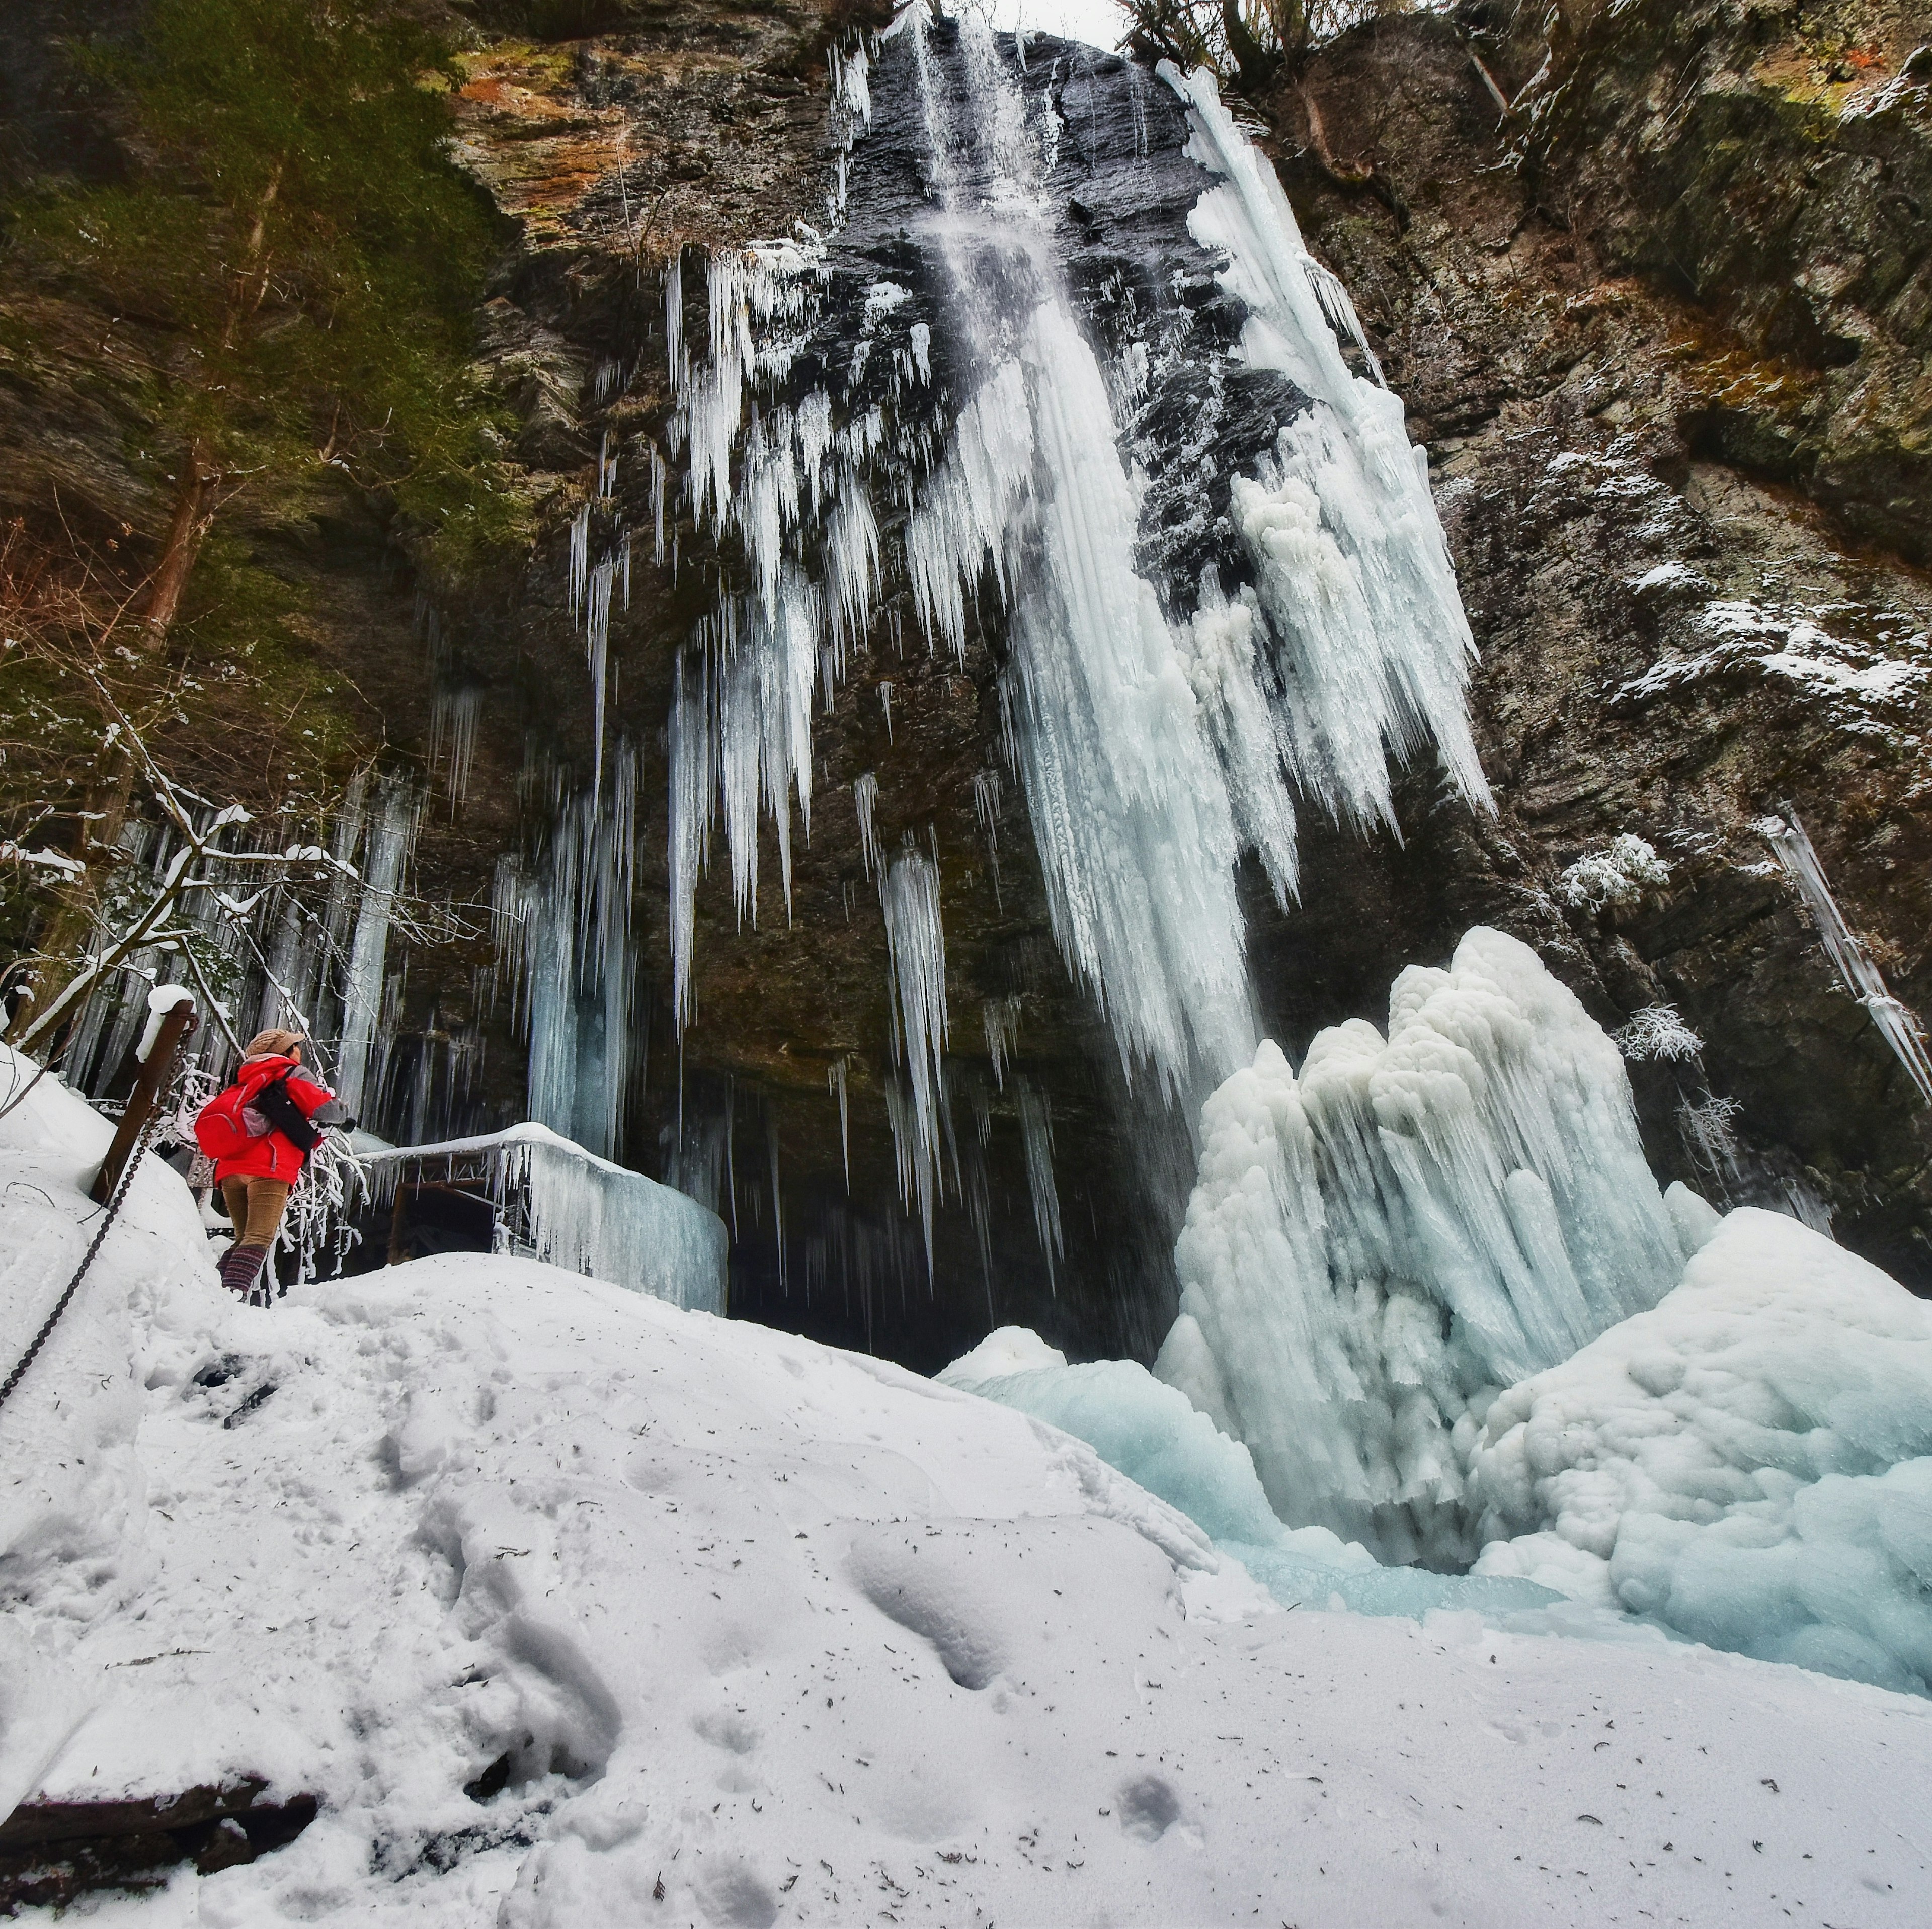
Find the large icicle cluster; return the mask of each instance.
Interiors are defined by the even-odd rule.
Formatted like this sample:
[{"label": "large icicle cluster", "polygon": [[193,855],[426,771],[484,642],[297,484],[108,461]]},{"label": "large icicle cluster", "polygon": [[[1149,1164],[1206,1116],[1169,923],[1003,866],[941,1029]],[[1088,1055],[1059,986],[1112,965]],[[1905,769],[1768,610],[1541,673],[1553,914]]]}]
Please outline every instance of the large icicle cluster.
[{"label": "large icicle cluster", "polygon": [[[1062,136],[1050,90],[1028,91],[1018,57],[974,15],[938,28],[920,5],[902,13],[884,57],[923,130],[925,212],[905,228],[938,322],[907,322],[910,291],[876,275],[855,292],[827,340],[828,292],[853,273],[837,234],[719,253],[710,262],[708,355],[686,346],[682,267],[667,290],[686,499],[700,528],[736,558],[680,666],[670,730],[672,943],[678,1023],[689,1020],[694,894],[722,810],[740,916],[756,916],[759,818],[772,817],[788,906],[793,800],[809,831],[814,698],[828,702],[889,592],[902,581],[928,647],[964,660],[972,611],[990,588],[1012,645],[1000,686],[1011,759],[1023,782],[1060,948],[1108,1016],[1124,1065],[1178,1092],[1246,1063],[1255,1046],[1234,867],[1244,843],[1258,851],[1283,903],[1294,890],[1296,795],[1348,823],[1392,819],[1388,759],[1437,746],[1465,796],[1486,801],[1462,710],[1470,643],[1419,457],[1406,442],[1400,401],[1343,360],[1337,327],[1366,346],[1346,292],[1308,257],[1274,173],[1237,130],[1206,78],[1167,77],[1186,105],[1194,156],[1210,178],[1191,226],[1248,318],[1238,358],[1291,378],[1297,396],[1265,460],[1232,483],[1232,511],[1252,583],[1180,586],[1152,578],[1141,561],[1142,479],[1122,453],[1123,410],[1145,383],[1145,342],[1106,361],[1076,312],[1048,184]],[[872,113],[872,70],[839,61],[834,115],[848,148]],[[868,827],[878,791],[871,780],[856,800]]]},{"label": "large icicle cluster", "polygon": [[632,1013],[635,959],[632,924],[637,759],[630,747],[620,742],[602,777],[602,790],[552,796],[550,828],[533,861],[505,858],[496,872],[493,915],[498,954],[508,959],[518,1014],[529,1036],[528,1108],[541,1123],[607,1156],[621,1149],[626,1101],[640,1069]]},{"label": "large icicle cluster", "polygon": [[1359,1020],[1317,1035],[1298,1079],[1270,1042],[1204,1107],[1200,1175],[1176,1251],[1182,1302],[1156,1370],[1250,1449],[1276,1511],[1292,1524],[1321,1523],[1395,1560],[1457,1564],[1476,1551],[1460,1466],[1493,1391],[1556,1363],[1669,1290],[1682,1265],[1682,1248],[1641,1149],[1620,1054],[1574,997],[1519,941],[1478,927],[1463,938],[1449,969],[1406,969],[1391,990],[1388,1037]]}]

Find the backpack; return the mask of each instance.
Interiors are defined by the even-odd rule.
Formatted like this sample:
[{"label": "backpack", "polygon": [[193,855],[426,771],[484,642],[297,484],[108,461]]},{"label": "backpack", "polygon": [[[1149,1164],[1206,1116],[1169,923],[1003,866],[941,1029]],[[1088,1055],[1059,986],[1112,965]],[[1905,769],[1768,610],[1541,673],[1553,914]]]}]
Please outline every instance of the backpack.
[{"label": "backpack", "polygon": [[202,1152],[217,1161],[240,1156],[261,1134],[250,1131],[243,1114],[251,1107],[268,1120],[270,1129],[281,1132],[304,1157],[321,1141],[322,1134],[312,1127],[286,1089],[286,1074],[261,1088],[249,1099],[238,1083],[226,1089],[206,1103],[196,1116],[193,1130]]}]

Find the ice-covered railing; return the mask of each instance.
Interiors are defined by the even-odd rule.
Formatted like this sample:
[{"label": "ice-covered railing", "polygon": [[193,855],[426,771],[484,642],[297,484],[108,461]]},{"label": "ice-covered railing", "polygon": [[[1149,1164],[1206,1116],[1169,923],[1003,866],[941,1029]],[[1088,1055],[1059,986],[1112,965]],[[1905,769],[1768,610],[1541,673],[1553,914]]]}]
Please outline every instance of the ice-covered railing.
[{"label": "ice-covered railing", "polygon": [[1928,1057],[1924,1034],[1914,1014],[1888,991],[1880,969],[1864,944],[1850,929],[1831,890],[1817,855],[1795,810],[1787,804],[1782,816],[1762,819],[1756,828],[1798,890],[1844,987],[1865,1009],[1926,1103],[1932,1105],[1932,1058]]},{"label": "ice-covered railing", "polygon": [[540,1124],[528,1122],[494,1134],[374,1152],[367,1161],[374,1196],[379,1203],[394,1200],[398,1186],[425,1179],[479,1184],[496,1215],[497,1251],[521,1254],[692,1310],[722,1314],[725,1310],[728,1238],[718,1217],[681,1193],[594,1155]]},{"label": "ice-covered railing", "polygon": [[1643,1155],[1621,1055],[1572,994],[1517,940],[1478,927],[1463,938],[1448,970],[1408,969],[1391,989],[1388,1036],[1358,1019],[1317,1035],[1298,1077],[1271,1042],[1204,1106],[1199,1176],[1176,1251],[1181,1307],[1155,1370],[1251,1451],[1274,1510],[1292,1526],[1324,1525],[1395,1560],[1456,1564],[1473,1555],[1475,1523],[1463,1501],[1460,1452],[1495,1391],[1564,1359],[1610,1325],[1653,1304],[1676,1281],[1684,1257],[1678,1237]]}]

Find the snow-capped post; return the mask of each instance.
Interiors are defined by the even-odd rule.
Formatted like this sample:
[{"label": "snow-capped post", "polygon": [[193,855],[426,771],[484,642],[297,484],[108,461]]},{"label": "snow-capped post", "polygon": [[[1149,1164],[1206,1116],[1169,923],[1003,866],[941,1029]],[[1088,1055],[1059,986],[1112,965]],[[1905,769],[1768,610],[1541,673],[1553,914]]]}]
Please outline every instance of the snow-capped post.
[{"label": "snow-capped post", "polygon": [[106,1158],[89,1194],[96,1203],[104,1203],[111,1197],[117,1180],[163,1097],[181,1042],[198,1023],[191,994],[184,987],[166,985],[149,993],[149,1021],[136,1052],[140,1068]]}]

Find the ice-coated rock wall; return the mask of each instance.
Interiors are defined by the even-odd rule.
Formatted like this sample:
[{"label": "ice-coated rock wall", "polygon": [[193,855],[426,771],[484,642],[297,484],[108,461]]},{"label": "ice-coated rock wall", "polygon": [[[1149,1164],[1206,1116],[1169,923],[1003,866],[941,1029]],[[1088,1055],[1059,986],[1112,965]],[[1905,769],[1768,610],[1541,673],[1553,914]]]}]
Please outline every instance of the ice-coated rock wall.
[{"label": "ice-coated rock wall", "polygon": [[1155,1368],[1227,1433],[1248,1444],[1275,1512],[1291,1525],[1322,1524],[1393,1559],[1459,1565],[1476,1553],[1475,1513],[1465,1493],[1462,1465],[1496,1391],[1565,1359],[1616,1322],[1652,1305],[1676,1282],[1684,1250],[1641,1149],[1621,1057],[1601,1029],[1520,942],[1480,927],[1466,935],[1447,971],[1410,967],[1392,987],[1388,1036],[1360,1020],[1317,1035],[1297,1076],[1272,1042],[1219,1089],[1204,1107],[1200,1173],[1176,1250],[1181,1309]]}]

